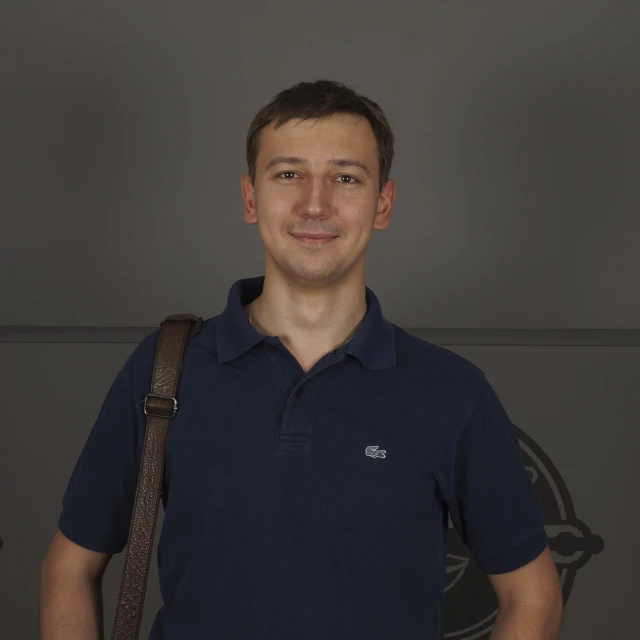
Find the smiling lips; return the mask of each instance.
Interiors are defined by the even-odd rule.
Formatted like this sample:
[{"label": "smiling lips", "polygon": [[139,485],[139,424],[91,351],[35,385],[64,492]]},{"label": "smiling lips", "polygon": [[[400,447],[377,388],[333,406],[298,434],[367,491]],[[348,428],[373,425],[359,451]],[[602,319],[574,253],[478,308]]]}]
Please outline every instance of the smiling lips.
[{"label": "smiling lips", "polygon": [[336,236],[320,234],[290,234],[295,238],[302,243],[306,245],[323,245],[328,243],[333,240]]},{"label": "smiling lips", "polygon": [[336,237],[331,234],[321,233],[305,232],[302,232],[298,233],[292,233],[295,237],[299,237],[322,238],[329,238]]}]

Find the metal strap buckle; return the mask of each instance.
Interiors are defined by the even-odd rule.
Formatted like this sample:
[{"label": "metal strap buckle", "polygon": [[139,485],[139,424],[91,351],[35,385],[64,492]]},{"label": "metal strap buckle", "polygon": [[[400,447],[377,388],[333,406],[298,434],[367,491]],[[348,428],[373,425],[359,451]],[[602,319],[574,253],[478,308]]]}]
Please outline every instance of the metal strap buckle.
[{"label": "metal strap buckle", "polygon": [[[176,416],[177,412],[177,399],[174,397],[163,396],[154,394],[148,394],[145,398],[144,405],[144,411],[145,415],[155,417],[161,417],[166,418],[170,417],[172,418]],[[147,399],[151,397],[152,398],[157,398],[165,400],[171,400],[173,404],[172,415],[167,415],[163,414],[153,413],[147,410]]]}]

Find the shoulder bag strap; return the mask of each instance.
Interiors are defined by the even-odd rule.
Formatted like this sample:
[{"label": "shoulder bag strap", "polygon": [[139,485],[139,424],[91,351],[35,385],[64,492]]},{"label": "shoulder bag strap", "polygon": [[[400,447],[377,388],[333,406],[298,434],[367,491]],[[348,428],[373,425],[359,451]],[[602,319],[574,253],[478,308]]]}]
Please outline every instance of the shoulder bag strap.
[{"label": "shoulder bag strap", "polygon": [[145,435],[122,578],[113,631],[112,640],[136,640],[139,634],[151,554],[153,544],[164,470],[166,438],[170,424],[177,411],[177,392],[187,340],[198,332],[203,318],[189,314],[175,314],[166,317],[160,324],[161,329],[157,346],[151,384],[151,389],[144,402],[144,412],[147,418]]}]

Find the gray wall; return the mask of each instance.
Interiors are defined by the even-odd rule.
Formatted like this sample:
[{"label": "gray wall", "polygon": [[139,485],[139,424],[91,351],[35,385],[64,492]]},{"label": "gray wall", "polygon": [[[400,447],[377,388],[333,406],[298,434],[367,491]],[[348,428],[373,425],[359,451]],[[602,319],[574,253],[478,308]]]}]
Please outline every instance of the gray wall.
[{"label": "gray wall", "polygon": [[[390,228],[374,235],[367,254],[367,284],[377,293],[388,320],[464,355],[486,371],[523,436],[521,443],[544,504],[567,599],[562,640],[638,637],[640,624],[634,610],[640,561],[637,545],[638,449],[640,342],[638,223],[640,7],[636,2],[374,2],[370,1],[204,3],[54,2],[24,0],[0,6],[0,167],[2,174],[0,245],[0,381],[4,392],[0,450],[0,636],[37,639],[39,567],[56,525],[66,483],[111,382],[137,341],[169,313],[186,312],[208,317],[220,313],[233,280],[263,273],[264,253],[257,229],[243,224],[240,184],[247,128],[256,111],[278,91],[298,81],[328,78],[344,82],[378,102],[387,113],[398,142],[392,173],[399,191]],[[113,558],[104,580],[105,625],[110,632],[124,556]],[[145,634],[160,603],[154,551],[143,624]],[[462,577],[447,592],[448,601],[464,607],[474,587]],[[482,633],[457,627],[448,619],[449,638],[470,640]]]}]

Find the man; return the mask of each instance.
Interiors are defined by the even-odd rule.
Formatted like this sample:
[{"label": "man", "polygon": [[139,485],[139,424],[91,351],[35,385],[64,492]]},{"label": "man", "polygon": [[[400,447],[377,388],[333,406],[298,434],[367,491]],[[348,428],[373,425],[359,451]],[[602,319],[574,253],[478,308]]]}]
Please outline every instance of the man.
[{"label": "man", "polygon": [[[372,234],[388,227],[395,198],[395,182],[388,177],[393,155],[393,135],[378,105],[337,82],[302,83],[282,92],[254,118],[247,140],[248,175],[242,175],[245,222],[257,226],[266,251],[265,276],[235,281],[222,314],[206,321],[188,344],[178,397],[179,411],[169,430],[162,499],[165,513],[158,551],[159,574],[164,606],[157,612],[150,639],[316,640],[336,639],[430,640],[443,637],[443,599],[448,515],[495,589],[500,606],[492,640],[556,639],[562,615],[561,591],[534,491],[523,465],[512,424],[483,372],[462,357],[411,335],[385,320],[376,296],[365,284],[365,251]],[[115,379],[71,477],[56,532],[42,569],[41,624],[43,640],[99,638],[102,631],[101,579],[111,555],[125,548],[145,427],[142,401],[148,392],[159,329],[138,344]]]}]

